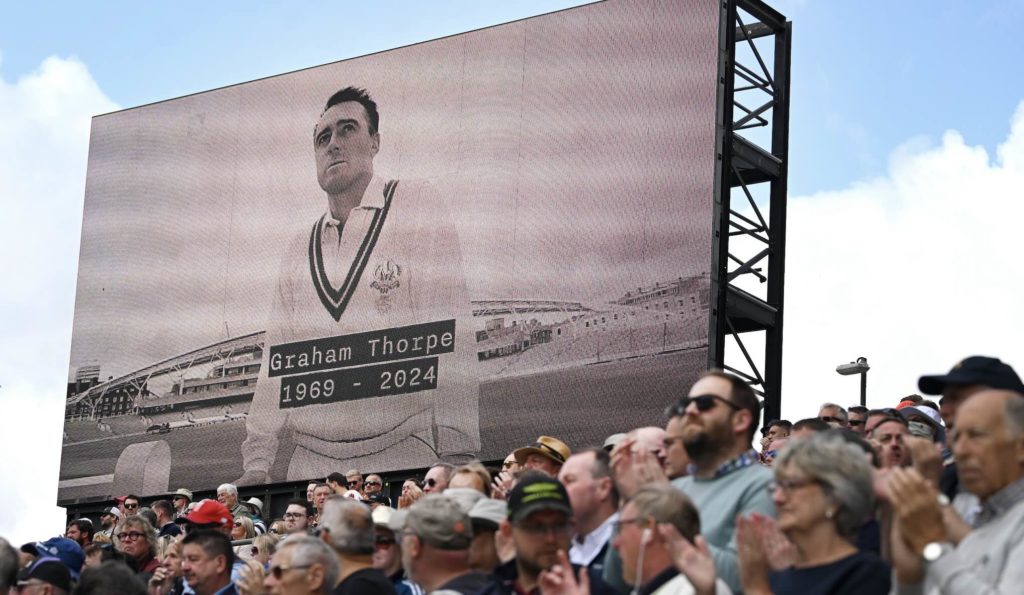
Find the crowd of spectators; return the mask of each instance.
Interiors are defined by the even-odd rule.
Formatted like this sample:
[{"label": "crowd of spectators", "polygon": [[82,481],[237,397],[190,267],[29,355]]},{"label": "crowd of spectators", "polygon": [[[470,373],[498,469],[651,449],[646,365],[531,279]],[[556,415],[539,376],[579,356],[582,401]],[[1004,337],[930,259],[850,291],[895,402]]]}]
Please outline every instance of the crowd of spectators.
[{"label": "crowd of spectators", "polygon": [[257,497],[242,500],[235,485],[218,485],[215,499],[195,500],[187,488],[147,503],[133,494],[119,498],[96,519],[71,520],[63,536],[14,547],[0,537],[0,593],[197,595],[250,594],[613,594],[914,594],[977,595],[1024,592],[1024,385],[1011,367],[996,358],[974,356],[957,363],[949,373],[919,377],[920,394],[891,399],[893,407],[874,409],[823,402],[815,416],[796,421],[762,420],[759,399],[749,383],[717,369],[703,374],[677,403],[667,403],[663,427],[624,428],[601,444],[574,448],[547,434],[512,452],[494,469],[476,461],[459,465],[440,461],[390,494],[380,475],[351,470],[309,483],[305,496],[288,501],[281,518],[264,518],[264,503]]}]

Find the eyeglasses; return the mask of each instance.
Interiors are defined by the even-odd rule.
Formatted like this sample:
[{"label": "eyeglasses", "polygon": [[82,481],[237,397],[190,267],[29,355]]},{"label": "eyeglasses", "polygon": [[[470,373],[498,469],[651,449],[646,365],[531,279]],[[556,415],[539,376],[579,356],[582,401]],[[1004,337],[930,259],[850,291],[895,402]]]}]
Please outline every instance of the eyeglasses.
[{"label": "eyeglasses", "polygon": [[305,513],[287,512],[283,515],[283,519],[296,519],[305,517],[309,516]]},{"label": "eyeglasses", "polygon": [[126,532],[118,534],[118,539],[121,541],[136,541],[146,535],[144,533],[138,532],[132,531],[134,532]]},{"label": "eyeglasses", "polygon": [[713,408],[717,402],[721,402],[727,405],[736,411],[741,410],[740,406],[720,396],[711,394],[706,394],[693,397],[683,397],[678,402],[666,409],[666,416],[671,417],[676,417],[685,415],[690,403],[694,403],[699,412],[705,412]]},{"label": "eyeglasses", "polygon": [[621,519],[621,518],[613,523],[613,532],[618,535],[621,532],[622,526],[627,525],[639,523],[640,521],[639,517],[635,517],[631,519]]},{"label": "eyeglasses", "polygon": [[290,570],[295,569],[303,569],[308,568],[312,565],[293,565],[289,566],[275,565],[270,566],[269,570],[270,572],[276,580],[281,580],[284,573]]},{"label": "eyeglasses", "polygon": [[139,507],[138,503],[136,503],[130,504],[126,503],[123,505],[125,509],[135,509]]},{"label": "eyeglasses", "polygon": [[559,523],[544,524],[538,523],[518,524],[515,526],[524,532],[536,536],[546,535],[552,532],[555,536],[568,533],[571,528],[571,524],[567,522],[561,522]]},{"label": "eyeglasses", "polygon": [[817,480],[808,478],[806,479],[780,478],[768,483],[765,488],[769,493],[773,493],[778,490],[789,493],[797,489],[818,483]]},{"label": "eyeglasses", "polygon": [[517,461],[513,460],[509,461],[507,461],[503,462],[502,467],[504,469],[508,469],[518,465]]}]

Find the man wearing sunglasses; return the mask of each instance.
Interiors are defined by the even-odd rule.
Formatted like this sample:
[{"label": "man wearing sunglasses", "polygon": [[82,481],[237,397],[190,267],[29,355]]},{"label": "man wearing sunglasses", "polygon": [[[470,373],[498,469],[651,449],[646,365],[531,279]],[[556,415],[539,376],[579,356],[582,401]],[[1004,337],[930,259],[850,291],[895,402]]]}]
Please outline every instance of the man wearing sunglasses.
[{"label": "man wearing sunglasses", "polygon": [[363,495],[368,498],[375,494],[381,493],[383,485],[381,476],[375,474],[371,474],[367,476],[364,484]]},{"label": "man wearing sunglasses", "polygon": [[402,553],[399,537],[390,525],[392,518],[396,518],[397,510],[384,505],[373,508],[372,515],[375,533],[374,538],[375,551],[372,557],[373,567],[384,573],[391,582],[398,595],[422,595],[423,591],[420,586],[406,579],[406,575],[403,568]]},{"label": "man wearing sunglasses", "polygon": [[425,494],[436,493],[440,493],[448,488],[450,478],[455,469],[454,465],[443,463],[436,463],[427,470],[423,484],[423,491]]},{"label": "man wearing sunglasses", "polygon": [[849,420],[848,421],[850,429],[862,437],[866,436],[866,423],[868,410],[865,406],[855,405],[847,408]]},{"label": "man wearing sunglasses", "polygon": [[130,516],[138,513],[140,506],[140,497],[133,495],[129,495],[124,497],[122,505],[122,511],[125,516]]},{"label": "man wearing sunglasses", "polygon": [[827,423],[834,428],[848,427],[848,415],[846,410],[842,407],[833,403],[823,403],[819,409],[818,418]]},{"label": "man wearing sunglasses", "polygon": [[683,416],[682,432],[683,444],[692,462],[691,475],[672,481],[673,485],[688,495],[700,513],[702,532],[708,543],[718,574],[735,593],[741,591],[735,533],[735,518],[753,513],[775,517],[775,508],[766,487],[773,477],[771,471],[761,464],[752,444],[760,419],[760,404],[750,385],[737,376],[713,369],[705,374],[693,385],[688,396],[672,407],[672,413]]}]

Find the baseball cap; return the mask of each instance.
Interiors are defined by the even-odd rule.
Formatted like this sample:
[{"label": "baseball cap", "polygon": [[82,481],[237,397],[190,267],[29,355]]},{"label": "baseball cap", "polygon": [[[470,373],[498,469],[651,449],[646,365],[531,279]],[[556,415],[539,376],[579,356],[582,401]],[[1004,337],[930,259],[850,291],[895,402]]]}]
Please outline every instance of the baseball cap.
[{"label": "baseball cap", "polygon": [[920,376],[918,383],[919,389],[926,394],[941,395],[948,385],[964,386],[971,385],[982,385],[995,389],[1010,390],[1024,394],[1024,384],[1012,367],[997,358],[982,356],[971,356],[957,363],[947,374]]},{"label": "baseball cap", "polygon": [[911,417],[914,416],[916,420],[920,419],[933,428],[937,442],[945,442],[946,435],[940,414],[932,408],[925,406],[912,406],[914,405],[899,409],[899,413],[909,422]]},{"label": "baseball cap", "polygon": [[372,519],[375,525],[379,525],[383,528],[390,529],[390,521],[394,514],[398,512],[397,510],[388,506],[379,506],[373,510],[371,514]]},{"label": "baseball cap", "polygon": [[18,572],[17,579],[19,583],[33,579],[42,581],[50,584],[66,592],[70,592],[71,588],[72,574],[66,565],[59,559],[52,557],[44,557],[37,560],[27,567]]},{"label": "baseball cap", "polygon": [[230,527],[233,523],[233,516],[223,504],[216,500],[204,499],[197,503],[188,514],[183,517],[185,521],[198,525],[219,525],[222,527]]},{"label": "baseball cap", "polygon": [[62,563],[76,581],[85,559],[84,552],[77,542],[65,537],[54,537],[45,541],[26,544],[20,548],[23,552],[32,553],[41,558],[49,558],[57,560]]},{"label": "baseball cap", "polygon": [[483,493],[478,490],[471,488],[448,488],[443,491],[443,495],[451,499],[459,505],[462,510],[468,513],[477,501],[485,497]]},{"label": "baseball cap", "polygon": [[524,464],[526,459],[529,454],[537,454],[549,459],[560,465],[565,463],[566,459],[571,455],[571,450],[565,443],[555,438],[547,436],[540,436],[533,445],[515,450],[513,454],[514,458],[520,465]]},{"label": "baseball cap", "polygon": [[558,481],[540,472],[528,472],[521,477],[508,495],[507,517],[511,522],[518,522],[535,512],[543,510],[553,510],[563,512],[568,516],[572,516],[572,510],[565,487]]},{"label": "baseball cap", "polygon": [[505,502],[488,498],[482,498],[475,503],[469,512],[469,516],[474,529],[479,528],[490,530],[496,530],[499,526],[502,520],[505,520],[507,516],[507,508]]},{"label": "baseball cap", "polygon": [[430,494],[417,501],[409,508],[405,518],[405,530],[413,533],[430,546],[446,550],[465,550],[470,547],[473,535],[471,522],[468,514],[451,498],[438,494]]}]

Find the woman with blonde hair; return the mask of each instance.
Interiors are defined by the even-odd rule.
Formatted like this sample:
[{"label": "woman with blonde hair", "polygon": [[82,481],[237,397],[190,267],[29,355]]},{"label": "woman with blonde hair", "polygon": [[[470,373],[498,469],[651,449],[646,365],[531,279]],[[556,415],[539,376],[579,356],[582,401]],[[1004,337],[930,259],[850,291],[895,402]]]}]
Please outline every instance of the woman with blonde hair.
[{"label": "woman with blonde hair", "polygon": [[[235,517],[230,537],[233,541],[250,540],[256,537],[254,525],[250,517],[243,516]],[[251,557],[251,546],[247,544],[243,545],[238,545],[234,547],[235,555],[242,559],[246,559]]]},{"label": "woman with blonde hair", "polygon": [[251,557],[260,563],[265,568],[268,566],[270,559],[276,551],[276,547],[279,540],[278,537],[272,534],[257,535],[251,546]]}]

